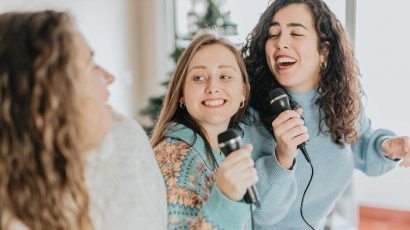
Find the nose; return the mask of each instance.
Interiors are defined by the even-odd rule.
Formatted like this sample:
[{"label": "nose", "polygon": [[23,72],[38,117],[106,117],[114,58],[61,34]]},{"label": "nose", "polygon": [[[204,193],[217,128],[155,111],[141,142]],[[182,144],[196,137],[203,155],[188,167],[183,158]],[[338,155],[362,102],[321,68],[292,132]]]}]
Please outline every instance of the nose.
[{"label": "nose", "polygon": [[287,36],[282,33],[283,34],[280,34],[277,40],[277,48],[282,49],[287,49],[289,46],[288,41],[289,41],[287,37]]},{"label": "nose", "polygon": [[211,77],[207,82],[206,88],[205,90],[206,94],[212,94],[220,92],[220,90],[218,82],[214,77]]},{"label": "nose", "polygon": [[113,83],[115,79],[115,78],[112,74],[102,67],[100,66],[98,66],[98,67],[100,71],[101,75],[107,83],[107,85],[109,85]]}]

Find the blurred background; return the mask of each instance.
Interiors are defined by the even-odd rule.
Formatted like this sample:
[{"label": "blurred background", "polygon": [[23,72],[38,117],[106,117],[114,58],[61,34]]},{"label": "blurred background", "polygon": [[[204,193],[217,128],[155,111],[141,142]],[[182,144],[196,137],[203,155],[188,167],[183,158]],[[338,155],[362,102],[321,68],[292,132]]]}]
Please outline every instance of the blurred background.
[{"label": "blurred background", "polygon": [[[269,4],[269,0],[90,0],[0,0],[0,12],[15,10],[32,10],[53,9],[69,11],[74,17],[78,26],[96,53],[96,62],[108,70],[116,76],[116,80],[110,89],[111,94],[110,102],[114,109],[123,114],[134,118],[142,124],[148,126],[152,124],[151,117],[158,107],[166,88],[166,84],[173,70],[178,54],[189,41],[194,33],[205,23],[213,22],[223,28],[224,33],[233,41],[240,45],[255,25],[260,15]],[[408,23],[410,19],[410,1],[398,0],[326,0],[326,2],[346,28],[353,44],[362,75],[362,83],[367,96],[365,102],[367,114],[371,119],[375,128],[388,128],[400,135],[410,135],[410,96],[410,68],[408,55],[410,51],[410,34]],[[380,227],[384,222],[401,223],[402,229],[410,229],[410,169],[399,168],[380,177],[370,178],[359,172],[355,174],[351,198],[361,206],[361,218],[374,218],[374,226],[365,229],[389,229]]]}]

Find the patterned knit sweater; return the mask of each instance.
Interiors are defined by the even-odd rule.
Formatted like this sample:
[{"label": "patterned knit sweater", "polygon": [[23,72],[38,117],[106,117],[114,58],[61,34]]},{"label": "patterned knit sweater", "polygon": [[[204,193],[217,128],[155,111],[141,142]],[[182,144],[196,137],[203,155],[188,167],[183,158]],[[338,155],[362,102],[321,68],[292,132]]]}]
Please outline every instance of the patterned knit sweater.
[{"label": "patterned knit sweater", "polygon": [[[165,181],[167,191],[168,209],[168,229],[233,229],[237,230],[244,229],[250,229],[250,205],[243,202],[237,202],[229,199],[214,185],[215,177],[217,171],[209,162],[206,155],[204,142],[202,138],[184,125],[174,123],[169,126],[166,138],[155,147],[154,151]],[[222,154],[212,151],[219,165],[223,161],[224,157]]]},{"label": "patterned knit sweater", "polygon": [[[304,110],[303,115],[309,134],[309,140],[306,145],[314,168],[314,177],[304,199],[303,213],[308,222],[318,230],[324,227],[325,218],[330,212],[336,201],[351,182],[353,169],[356,168],[371,176],[383,174],[396,166],[397,162],[388,159],[383,156],[381,150],[381,142],[387,138],[396,134],[388,130],[378,129],[372,129],[370,120],[362,113],[358,124],[359,140],[353,145],[346,144],[343,149],[331,140],[330,136],[319,131],[319,109],[315,102],[318,95],[315,89],[304,93],[289,92]],[[261,206],[256,209],[254,218],[256,225],[256,229],[279,229],[283,230],[292,229],[309,229],[303,221],[300,214],[300,208],[303,193],[308,183],[312,170],[302,154],[298,154],[292,170],[285,169],[278,163],[274,152],[276,143],[272,136],[264,126],[241,124],[244,131],[244,143],[253,143],[253,155],[259,178],[257,188],[260,196]],[[260,118],[256,116],[256,124]]]}]

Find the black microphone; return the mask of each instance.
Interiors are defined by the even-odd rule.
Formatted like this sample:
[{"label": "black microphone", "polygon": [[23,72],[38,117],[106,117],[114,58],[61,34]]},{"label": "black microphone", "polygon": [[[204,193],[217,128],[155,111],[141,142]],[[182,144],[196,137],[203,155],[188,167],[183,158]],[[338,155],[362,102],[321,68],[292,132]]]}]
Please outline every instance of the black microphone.
[{"label": "black microphone", "polygon": [[[226,157],[232,152],[242,147],[241,134],[240,136],[239,132],[233,129],[228,129],[228,130],[218,135],[218,139],[219,147]],[[256,188],[253,184],[250,188],[248,188],[246,193],[244,197],[245,202],[248,203],[256,203],[258,206],[259,196],[259,195]]]},{"label": "black microphone", "polygon": [[[274,117],[277,117],[282,112],[287,110],[291,110],[291,107],[289,102],[289,98],[286,92],[281,88],[277,88],[272,91],[269,94],[270,107],[272,114],[273,112]],[[311,161],[308,153],[305,146],[307,142],[304,142],[297,146],[302,152],[306,160],[310,163]]]}]

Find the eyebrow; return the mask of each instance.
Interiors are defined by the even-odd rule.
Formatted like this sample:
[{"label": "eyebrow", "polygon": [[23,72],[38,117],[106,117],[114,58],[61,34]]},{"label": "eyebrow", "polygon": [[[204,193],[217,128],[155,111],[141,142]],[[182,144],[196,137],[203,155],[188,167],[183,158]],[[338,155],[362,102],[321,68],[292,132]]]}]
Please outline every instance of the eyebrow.
[{"label": "eyebrow", "polygon": [[[301,27],[307,30],[309,29],[302,24],[300,23],[289,23],[288,22],[287,27]],[[271,22],[269,27],[275,26],[279,26],[281,24],[278,22]]]},{"label": "eyebrow", "polygon": [[[218,67],[219,69],[224,68],[228,68],[232,69],[237,72],[237,69],[235,68],[231,65],[219,65]],[[202,65],[197,65],[199,66],[195,66],[191,68],[188,72],[188,73],[195,69],[207,69],[207,67]]]},{"label": "eyebrow", "polygon": [[238,70],[231,65],[221,65],[217,67],[220,68],[229,68],[235,70],[233,71],[237,71]]}]

